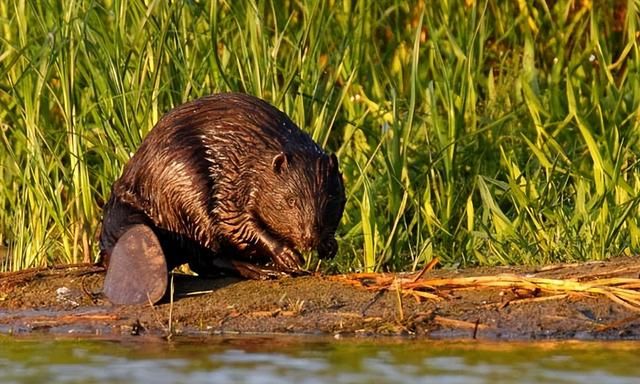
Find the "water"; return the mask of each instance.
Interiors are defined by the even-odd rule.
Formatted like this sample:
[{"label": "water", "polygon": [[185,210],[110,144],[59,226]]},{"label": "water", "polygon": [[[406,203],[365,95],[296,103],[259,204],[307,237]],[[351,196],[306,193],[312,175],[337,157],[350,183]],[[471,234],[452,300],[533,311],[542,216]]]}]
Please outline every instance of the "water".
[{"label": "water", "polygon": [[158,339],[133,338],[117,341],[91,339],[19,338],[0,336],[0,383],[212,383],[400,383],[423,383],[427,382],[450,383],[616,383],[640,383],[640,343],[483,343],[400,340],[319,339],[302,337],[250,337],[191,339],[169,342]]}]

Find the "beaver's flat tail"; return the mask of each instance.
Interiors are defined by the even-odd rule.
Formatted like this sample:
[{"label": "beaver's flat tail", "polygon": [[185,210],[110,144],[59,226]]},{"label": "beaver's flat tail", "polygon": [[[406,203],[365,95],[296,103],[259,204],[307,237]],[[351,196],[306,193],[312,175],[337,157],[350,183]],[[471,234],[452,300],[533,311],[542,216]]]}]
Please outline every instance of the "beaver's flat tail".
[{"label": "beaver's flat tail", "polygon": [[149,226],[139,224],[131,227],[119,238],[110,255],[108,268],[103,287],[103,293],[113,304],[125,304],[129,305],[150,303],[155,305],[165,294],[168,282],[168,273],[166,259],[158,238]]}]

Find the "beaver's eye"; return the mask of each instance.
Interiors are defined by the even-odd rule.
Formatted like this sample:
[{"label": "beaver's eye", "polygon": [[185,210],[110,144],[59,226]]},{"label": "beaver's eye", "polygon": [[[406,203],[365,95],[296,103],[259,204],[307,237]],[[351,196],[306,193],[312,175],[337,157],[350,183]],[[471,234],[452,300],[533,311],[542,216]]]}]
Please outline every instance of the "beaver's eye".
[{"label": "beaver's eye", "polygon": [[296,205],[296,199],[292,197],[291,197],[287,199],[287,205],[288,203],[289,207],[293,207],[292,208]]}]

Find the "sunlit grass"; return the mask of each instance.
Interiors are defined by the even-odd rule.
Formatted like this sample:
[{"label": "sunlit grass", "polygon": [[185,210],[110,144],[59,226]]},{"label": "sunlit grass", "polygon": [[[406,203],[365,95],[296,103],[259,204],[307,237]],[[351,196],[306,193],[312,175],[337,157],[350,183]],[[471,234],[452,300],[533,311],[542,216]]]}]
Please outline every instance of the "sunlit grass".
[{"label": "sunlit grass", "polygon": [[259,96],[277,105],[327,149],[338,153],[349,199],[339,234],[341,250],[332,267],[340,271],[413,269],[436,257],[448,265],[535,263],[597,259],[640,251],[640,126],[640,62],[638,46],[639,1],[572,2],[462,1],[453,2],[339,1],[168,2],[112,1],[46,2],[11,0],[0,3],[0,257],[0,268],[10,269],[95,260],[101,207],[127,159],[165,111],[185,101],[217,91],[242,91]]}]

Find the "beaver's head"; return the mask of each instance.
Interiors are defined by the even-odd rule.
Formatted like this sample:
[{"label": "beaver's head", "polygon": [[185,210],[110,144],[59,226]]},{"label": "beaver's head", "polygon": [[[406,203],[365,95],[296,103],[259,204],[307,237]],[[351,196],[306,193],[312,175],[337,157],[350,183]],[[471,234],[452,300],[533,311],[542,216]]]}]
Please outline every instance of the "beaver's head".
[{"label": "beaver's head", "polygon": [[309,251],[317,248],[320,257],[333,257],[338,250],[334,235],[343,213],[345,202],[345,191],[336,156],[322,153],[304,154],[279,152],[272,157],[268,173],[258,187],[256,208],[259,220],[271,234],[289,243],[299,251]]}]

